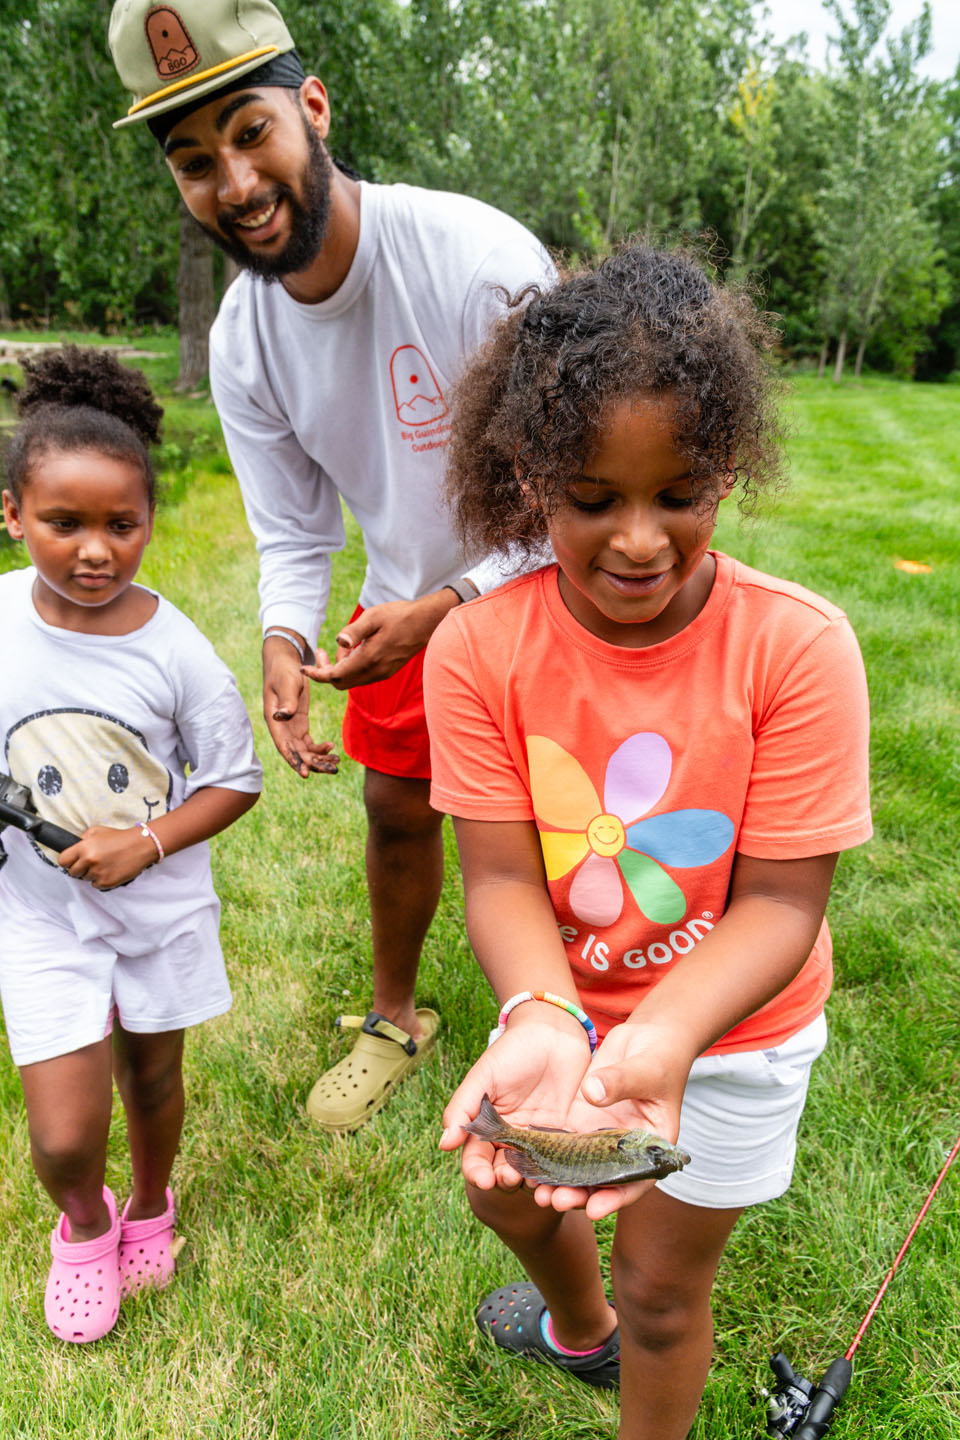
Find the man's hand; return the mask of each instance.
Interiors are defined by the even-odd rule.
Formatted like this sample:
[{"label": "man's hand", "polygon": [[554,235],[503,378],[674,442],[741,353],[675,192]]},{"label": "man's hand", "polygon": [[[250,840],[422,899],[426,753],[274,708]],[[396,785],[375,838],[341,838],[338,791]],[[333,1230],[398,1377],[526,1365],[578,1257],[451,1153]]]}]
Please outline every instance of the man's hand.
[{"label": "man's hand", "polygon": [[330,742],[315,742],[309,732],[309,711],[310,693],[296,648],[282,637],[272,636],[265,640],[263,648],[263,694],[264,716],[273,741],[280,754],[301,777],[306,778],[313,772],[337,773],[339,758]]},{"label": "man's hand", "polygon": [[341,691],[387,679],[425,647],[430,637],[446,613],[459,603],[458,597],[451,589],[444,589],[412,601],[388,602],[366,610],[338,633],[336,659],[332,664],[324,651],[318,651],[316,664],[303,666],[303,674],[312,680],[329,684]]}]

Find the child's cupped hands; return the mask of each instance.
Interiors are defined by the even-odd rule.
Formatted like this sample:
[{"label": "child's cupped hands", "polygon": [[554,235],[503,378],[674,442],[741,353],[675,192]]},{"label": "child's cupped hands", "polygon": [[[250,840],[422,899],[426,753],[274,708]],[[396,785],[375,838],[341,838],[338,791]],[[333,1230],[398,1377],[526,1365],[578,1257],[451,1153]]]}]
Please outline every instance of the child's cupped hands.
[{"label": "child's cupped hands", "polygon": [[[462,1171],[466,1180],[481,1189],[516,1189],[526,1183],[496,1146],[464,1132],[463,1125],[477,1116],[485,1092],[505,1121],[520,1126],[547,1126],[587,1134],[603,1129],[647,1129],[674,1143],[678,1134],[680,1109],[690,1061],[670,1037],[649,1026],[626,1023],[613,1028],[591,1059],[581,1035],[562,1033],[549,1023],[512,1027],[476,1061],[446,1107],[441,1149],[452,1150],[463,1145]],[[591,1220],[599,1220],[637,1201],[654,1182],[648,1180],[594,1188],[540,1184],[533,1190],[536,1204],[562,1212],[581,1207]]]},{"label": "child's cupped hands", "polygon": [[477,1117],[485,1093],[504,1120],[513,1125],[570,1128],[568,1116],[591,1056],[582,1029],[561,1030],[546,1017],[539,1023],[511,1024],[503,1035],[476,1060],[443,1111],[444,1130],[439,1146],[446,1151],[463,1146],[461,1166],[464,1179],[482,1189],[516,1189],[524,1183],[501,1149],[465,1131],[464,1125]]},{"label": "child's cupped hands", "polygon": [[[677,1140],[681,1105],[691,1060],[672,1036],[653,1027],[629,1022],[614,1027],[598,1048],[581,1081],[578,1093],[571,1105],[566,1128],[589,1133],[603,1128],[648,1130],[673,1143]],[[537,1202],[562,1210],[583,1207],[590,1219],[598,1220],[636,1201],[654,1182],[642,1181],[620,1186],[599,1187],[591,1190],[571,1187],[538,1187]],[[541,1197],[540,1190],[554,1192]]]}]

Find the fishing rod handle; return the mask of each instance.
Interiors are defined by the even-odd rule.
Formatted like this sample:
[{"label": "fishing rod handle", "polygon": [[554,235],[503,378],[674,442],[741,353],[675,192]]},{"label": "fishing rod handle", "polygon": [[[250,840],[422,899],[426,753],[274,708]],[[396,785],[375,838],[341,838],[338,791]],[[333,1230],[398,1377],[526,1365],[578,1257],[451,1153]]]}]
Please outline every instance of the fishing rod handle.
[{"label": "fishing rod handle", "polygon": [[827,1433],[835,1410],[845,1394],[852,1376],[852,1363],[845,1357],[840,1357],[832,1362],[823,1378],[813,1392],[804,1421],[795,1432],[795,1440],[818,1440]]},{"label": "fishing rod handle", "polygon": [[58,853],[79,843],[79,837],[50,822],[42,821],[30,832],[38,843]]},{"label": "fishing rod handle", "polygon": [[33,812],[22,807],[0,799],[0,826],[9,825],[30,835],[40,844],[59,853],[79,842],[79,837],[51,822],[43,820]]}]

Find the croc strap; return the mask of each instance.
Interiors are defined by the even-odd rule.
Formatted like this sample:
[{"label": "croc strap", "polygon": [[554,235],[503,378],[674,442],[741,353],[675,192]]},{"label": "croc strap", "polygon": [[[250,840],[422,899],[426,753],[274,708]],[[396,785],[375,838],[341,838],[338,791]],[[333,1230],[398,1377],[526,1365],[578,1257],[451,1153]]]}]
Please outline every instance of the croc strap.
[{"label": "croc strap", "polygon": [[336,1017],[335,1024],[342,1028],[359,1029],[364,1033],[378,1038],[387,1039],[400,1045],[408,1056],[415,1056],[419,1047],[410,1035],[378,1012],[370,1011],[365,1017],[346,1015]]}]

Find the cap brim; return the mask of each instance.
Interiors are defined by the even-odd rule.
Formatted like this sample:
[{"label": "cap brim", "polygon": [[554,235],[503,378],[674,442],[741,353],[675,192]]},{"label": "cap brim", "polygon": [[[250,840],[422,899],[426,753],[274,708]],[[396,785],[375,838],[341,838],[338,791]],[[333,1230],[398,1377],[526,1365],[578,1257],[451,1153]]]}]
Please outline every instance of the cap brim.
[{"label": "cap brim", "polygon": [[158,93],[158,98],[151,104],[141,103],[130,113],[113,123],[112,128],[120,128],[147,120],[196,101],[208,95],[212,95],[226,84],[262,66],[273,57],[289,47],[273,44],[257,50],[254,54],[242,58],[238,63],[218,66],[215,72],[196,77],[193,82],[187,81],[179,82]]}]

